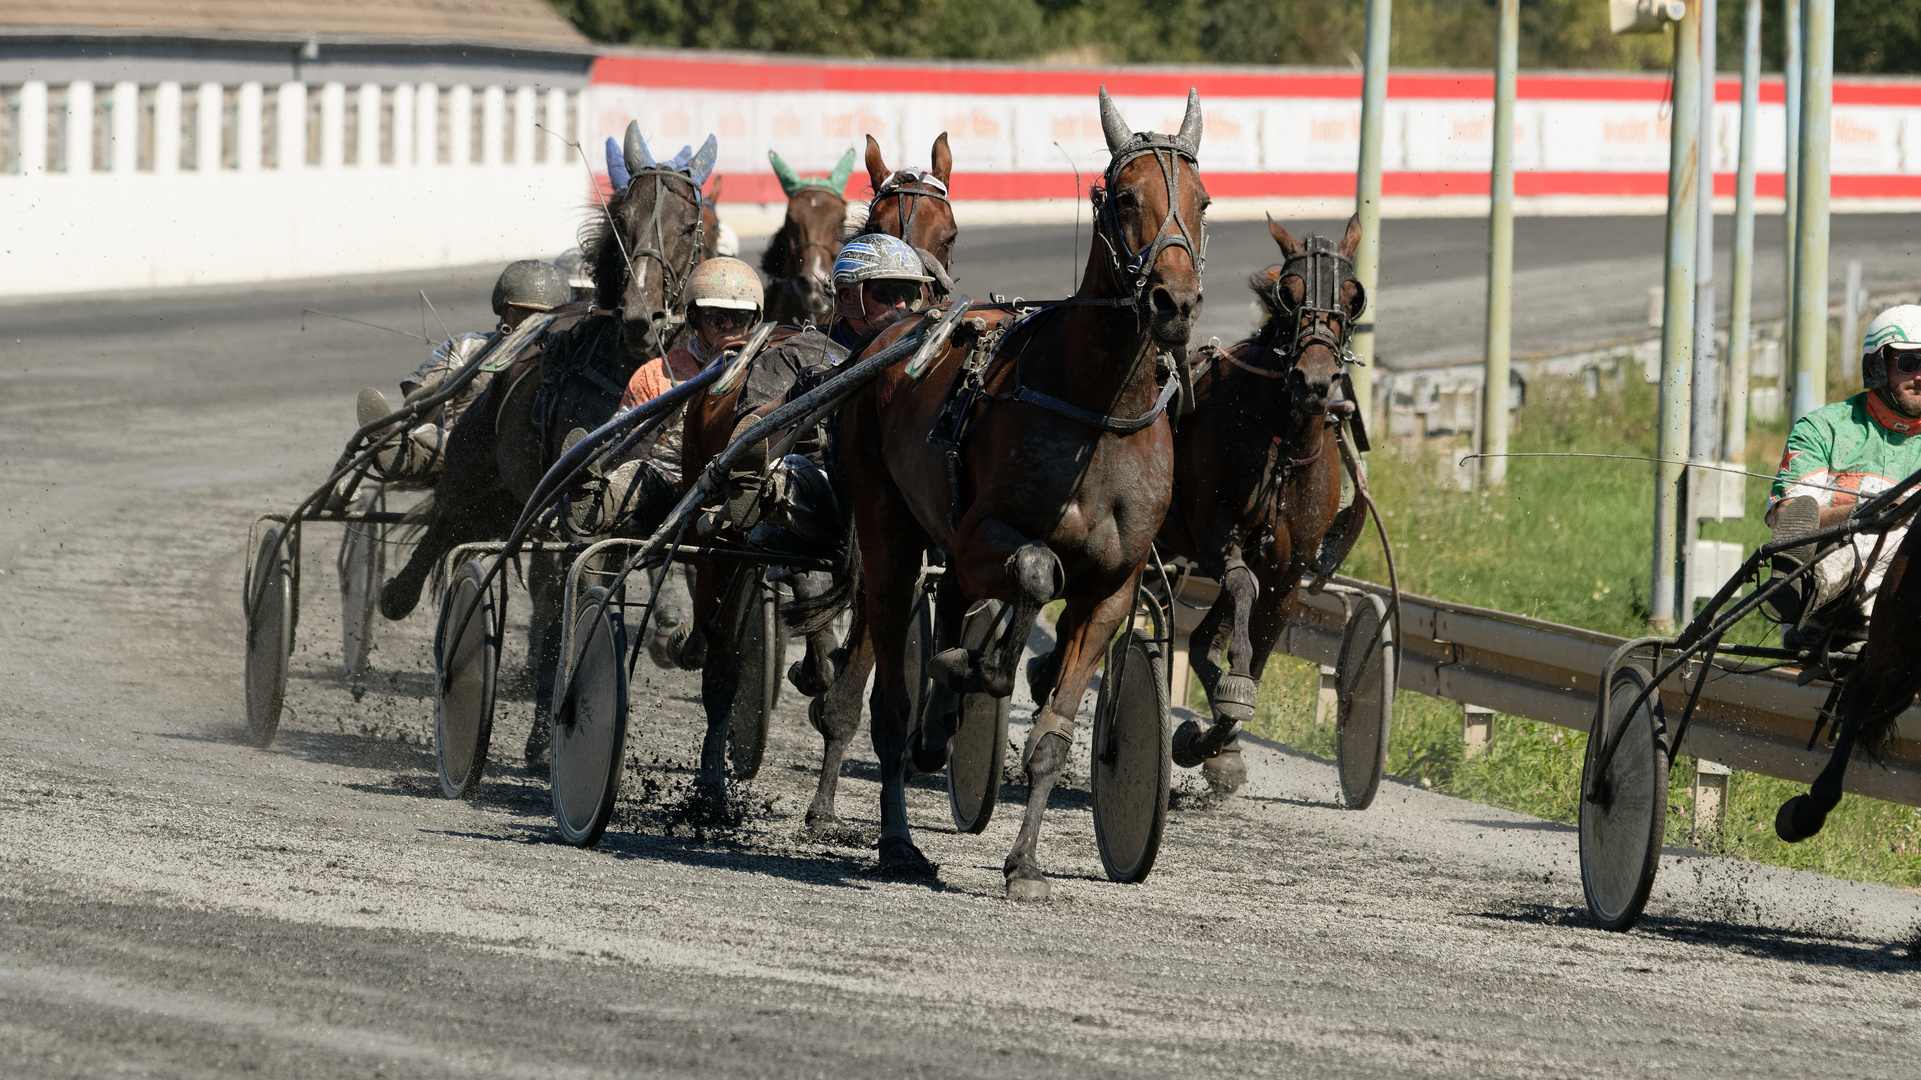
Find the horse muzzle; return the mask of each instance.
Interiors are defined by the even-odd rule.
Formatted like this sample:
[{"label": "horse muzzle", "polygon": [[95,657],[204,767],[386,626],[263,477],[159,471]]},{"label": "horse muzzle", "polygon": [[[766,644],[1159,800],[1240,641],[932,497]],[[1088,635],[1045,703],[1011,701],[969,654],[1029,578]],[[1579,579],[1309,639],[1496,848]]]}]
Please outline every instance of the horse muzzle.
[{"label": "horse muzzle", "polygon": [[1203,297],[1198,289],[1184,289],[1163,284],[1154,286],[1148,293],[1147,300],[1149,330],[1157,344],[1168,347],[1183,347],[1188,343],[1203,303]]},{"label": "horse muzzle", "polygon": [[1287,384],[1292,404],[1296,411],[1309,415],[1322,415],[1328,411],[1334,382],[1331,378],[1312,378],[1297,367],[1289,373]]}]

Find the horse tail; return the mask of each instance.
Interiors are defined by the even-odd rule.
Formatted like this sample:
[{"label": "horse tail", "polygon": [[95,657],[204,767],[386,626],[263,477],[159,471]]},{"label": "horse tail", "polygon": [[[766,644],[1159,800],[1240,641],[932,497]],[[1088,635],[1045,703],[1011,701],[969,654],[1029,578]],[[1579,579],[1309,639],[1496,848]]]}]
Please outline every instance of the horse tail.
[{"label": "horse tail", "polygon": [[862,576],[862,560],[854,525],[850,519],[847,535],[847,557],[844,566],[835,573],[832,586],[818,595],[810,597],[796,597],[782,607],[782,614],[791,632],[804,636],[825,632],[842,612],[851,608]]}]

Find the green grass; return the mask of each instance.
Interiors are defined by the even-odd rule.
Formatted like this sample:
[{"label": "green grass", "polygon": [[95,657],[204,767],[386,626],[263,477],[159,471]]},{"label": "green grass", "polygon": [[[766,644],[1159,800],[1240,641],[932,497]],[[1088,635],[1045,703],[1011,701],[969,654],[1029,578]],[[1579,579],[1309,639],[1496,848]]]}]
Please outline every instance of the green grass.
[{"label": "green grass", "polygon": [[[1587,459],[1511,458],[1506,489],[1488,496],[1443,489],[1440,453],[1398,454],[1380,437],[1369,459],[1370,483],[1394,541],[1402,589],[1623,635],[1645,634],[1651,557],[1654,466],[1650,463]],[[1573,822],[1587,736],[1548,724],[1497,715],[1493,739],[1482,753],[1465,758],[1459,704],[1404,691],[1398,694],[1388,761],[1389,773],[1441,792],[1557,821]],[[1695,845],[1749,860],[1904,887],[1921,887],[1921,810],[1857,796],[1847,796],[1819,837],[1795,846],[1780,842],[1772,831],[1775,809],[1805,786],[1751,773],[1736,773],[1730,780],[1725,832]],[[1589,401],[1574,380],[1536,379],[1510,433],[1512,450],[1654,455],[1655,389],[1631,369],[1624,383]],[[1263,678],[1253,732],[1323,757],[1334,755],[1333,726],[1314,722],[1318,680],[1314,664],[1277,655]],[[1750,549],[1765,540],[1766,481],[1749,479],[1746,519],[1703,526],[1704,537],[1739,541]],[[1690,844],[1693,762],[1683,758],[1672,771],[1668,841]],[[1771,474],[1787,436],[1785,421],[1750,427],[1748,469]],[[1372,534],[1348,562],[1348,573],[1384,582],[1385,567]],[[1757,618],[1736,636],[1759,642],[1774,632]],[[1853,392],[1837,383],[1830,386],[1830,401]]]}]

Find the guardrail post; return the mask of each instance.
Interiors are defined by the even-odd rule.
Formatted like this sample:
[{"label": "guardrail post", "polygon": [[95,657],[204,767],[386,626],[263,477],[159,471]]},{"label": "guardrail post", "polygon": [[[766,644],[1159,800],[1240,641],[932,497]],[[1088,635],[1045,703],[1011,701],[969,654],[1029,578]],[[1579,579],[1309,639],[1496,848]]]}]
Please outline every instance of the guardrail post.
[{"label": "guardrail post", "polygon": [[1834,30],[1834,0],[1806,0],[1802,79],[1799,205],[1795,227],[1797,257],[1794,295],[1794,383],[1790,417],[1795,420],[1825,405],[1827,387],[1829,168]]},{"label": "guardrail post", "polygon": [[1489,258],[1484,373],[1477,449],[1486,456],[1476,461],[1479,485],[1484,491],[1502,486],[1506,477],[1509,414],[1507,407],[1510,358],[1513,243],[1513,118],[1518,58],[1518,0],[1498,0],[1498,23],[1495,67],[1493,153],[1490,181]]},{"label": "guardrail post", "polygon": [[1742,89],[1733,240],[1727,394],[1722,455],[1725,460],[1738,464],[1745,462],[1751,363],[1755,168],[1760,60],[1761,0],[1746,0],[1744,15]]},{"label": "guardrail post", "polygon": [[1190,634],[1178,630],[1174,630],[1168,662],[1170,682],[1169,704],[1173,707],[1190,707],[1191,670],[1189,660]]},{"label": "guardrail post", "polygon": [[1692,789],[1694,810],[1690,827],[1690,844],[1698,847],[1703,841],[1720,837],[1724,830],[1729,780],[1732,771],[1728,766],[1696,757]]},{"label": "guardrail post", "polygon": [[1700,10],[1704,0],[1690,0],[1683,18],[1674,25],[1674,75],[1670,157],[1662,341],[1662,379],[1657,427],[1657,470],[1650,621],[1656,632],[1671,632],[1680,611],[1681,525],[1683,467],[1681,457],[1688,447],[1692,372],[1694,283],[1700,151],[1699,126],[1702,83]]},{"label": "guardrail post", "polygon": [[1388,73],[1392,0],[1368,0],[1357,184],[1357,210],[1363,235],[1354,262],[1355,274],[1369,302],[1351,338],[1351,351],[1363,366],[1357,365],[1351,370],[1357,408],[1363,418],[1374,419],[1373,382],[1377,358],[1374,322],[1378,309],[1377,289],[1379,277],[1382,146],[1386,115],[1386,84]]},{"label": "guardrail post", "polygon": [[1463,703],[1463,723],[1464,757],[1473,757],[1484,751],[1490,742],[1493,732],[1494,709]]},{"label": "guardrail post", "polygon": [[1338,687],[1338,673],[1336,668],[1328,665],[1318,665],[1319,678],[1314,720],[1316,728],[1338,721],[1339,694]]}]

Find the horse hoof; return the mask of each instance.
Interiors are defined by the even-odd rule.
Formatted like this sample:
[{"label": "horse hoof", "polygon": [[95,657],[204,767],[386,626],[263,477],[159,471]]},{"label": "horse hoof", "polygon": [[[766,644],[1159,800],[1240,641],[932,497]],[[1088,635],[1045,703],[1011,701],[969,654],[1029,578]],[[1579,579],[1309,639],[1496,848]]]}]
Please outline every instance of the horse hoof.
[{"label": "horse hoof", "polygon": [[930,738],[929,725],[923,724],[910,735],[909,743],[910,761],[915,772],[922,775],[933,775],[945,768],[950,758],[952,741],[956,731],[956,717],[942,717],[939,723],[940,733],[938,738]]},{"label": "horse hoof", "polygon": [[1206,759],[1195,752],[1194,747],[1201,733],[1201,728],[1198,720],[1185,720],[1176,730],[1171,739],[1171,754],[1173,762],[1178,768],[1192,768],[1201,764]]},{"label": "horse hoof", "polygon": [[417,605],[420,594],[419,588],[407,589],[397,577],[389,582],[382,588],[379,605],[382,616],[389,621],[399,621],[405,619]]},{"label": "horse hoof", "polygon": [[880,873],[885,877],[899,879],[928,879],[937,876],[938,867],[932,862],[908,839],[894,837],[883,837],[878,844]]},{"label": "horse hoof", "polygon": [[1779,808],[1775,824],[1777,835],[1783,842],[1798,843],[1808,839],[1819,833],[1824,826],[1827,812],[1819,807],[1809,795],[1803,793],[1788,800]]},{"label": "horse hoof", "polygon": [[823,670],[824,665],[819,663],[810,663],[805,658],[790,665],[787,674],[788,680],[801,695],[811,698],[818,698],[825,694],[832,686],[831,672]]},{"label": "horse hoof", "polygon": [[956,694],[981,693],[987,692],[981,670],[981,655],[979,651],[956,647],[943,650],[927,661],[925,670],[928,678]]},{"label": "horse hoof", "polygon": [[1219,755],[1204,762],[1202,768],[1204,778],[1213,792],[1222,795],[1233,795],[1245,784],[1247,772],[1242,753],[1237,745],[1232,745]]},{"label": "horse hoof", "polygon": [[1210,706],[1218,719],[1239,724],[1244,724],[1252,721],[1258,694],[1258,683],[1248,676],[1229,673],[1220,676],[1210,691],[1209,698]]},{"label": "horse hoof", "polygon": [[1022,877],[1009,877],[1006,883],[1007,900],[1019,902],[1045,902],[1051,897],[1051,886],[1048,880],[1043,876],[1038,878]]}]

